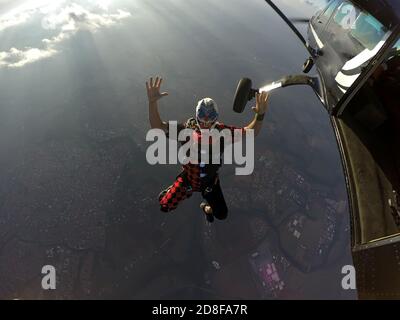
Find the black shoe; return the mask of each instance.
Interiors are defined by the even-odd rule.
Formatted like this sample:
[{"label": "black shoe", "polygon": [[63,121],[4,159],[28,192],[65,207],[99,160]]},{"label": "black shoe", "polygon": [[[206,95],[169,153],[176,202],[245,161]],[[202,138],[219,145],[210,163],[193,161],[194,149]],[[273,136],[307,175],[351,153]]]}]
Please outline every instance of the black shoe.
[{"label": "black shoe", "polygon": [[213,214],[206,214],[206,218],[209,223],[213,223],[214,222],[214,218]]},{"label": "black shoe", "polygon": [[214,221],[214,216],[215,215],[206,213],[205,208],[209,204],[205,201],[203,201],[200,205],[200,207],[203,211],[205,215],[207,220],[209,223],[213,223]]}]

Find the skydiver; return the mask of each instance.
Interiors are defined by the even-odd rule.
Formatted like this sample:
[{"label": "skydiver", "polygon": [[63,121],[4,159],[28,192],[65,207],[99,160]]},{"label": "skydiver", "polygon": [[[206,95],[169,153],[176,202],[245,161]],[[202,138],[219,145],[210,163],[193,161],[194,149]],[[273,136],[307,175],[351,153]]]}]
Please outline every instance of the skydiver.
[{"label": "skydiver", "polygon": [[[218,171],[221,166],[220,164],[195,164],[189,163],[182,166],[182,171],[178,176],[173,184],[165,190],[160,193],[159,198],[160,209],[164,212],[170,212],[176,209],[179,203],[192,196],[193,192],[200,192],[204,200],[199,206],[205,214],[208,222],[214,222],[214,217],[220,220],[226,219],[228,214],[228,209],[221,189]],[[218,121],[219,114],[217,105],[214,100],[207,98],[200,100],[197,105],[195,111],[195,117],[189,119],[184,123],[178,123],[178,131],[185,129],[192,129],[197,135],[201,137],[201,129],[216,129],[220,131],[228,128],[232,133],[239,128],[244,134],[246,130],[254,130],[255,137],[260,133],[265,114],[268,108],[269,93],[264,92],[256,95],[256,106],[252,108],[255,113],[255,117],[246,127],[240,128],[232,126],[228,126]],[[161,119],[158,109],[158,101],[169,94],[166,92],[160,92],[163,79],[157,76],[154,81],[152,77],[146,84],[149,106],[149,116],[150,124],[152,129],[162,129],[168,136],[169,124]],[[224,148],[221,143],[221,155]]]}]

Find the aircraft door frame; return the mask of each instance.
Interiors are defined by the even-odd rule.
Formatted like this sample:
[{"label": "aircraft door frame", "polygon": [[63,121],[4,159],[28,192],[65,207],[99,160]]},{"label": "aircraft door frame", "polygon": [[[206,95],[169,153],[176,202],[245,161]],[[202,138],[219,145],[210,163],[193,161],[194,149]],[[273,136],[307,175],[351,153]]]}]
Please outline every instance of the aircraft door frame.
[{"label": "aircraft door frame", "polygon": [[[310,31],[316,43],[315,44],[321,49],[323,48],[323,44],[326,39],[326,35],[325,33],[327,26],[338,9],[338,7],[342,4],[344,0],[334,0],[321,12],[310,20]],[[333,8],[333,10],[327,16],[327,12]],[[321,41],[323,43],[317,43]]]}]

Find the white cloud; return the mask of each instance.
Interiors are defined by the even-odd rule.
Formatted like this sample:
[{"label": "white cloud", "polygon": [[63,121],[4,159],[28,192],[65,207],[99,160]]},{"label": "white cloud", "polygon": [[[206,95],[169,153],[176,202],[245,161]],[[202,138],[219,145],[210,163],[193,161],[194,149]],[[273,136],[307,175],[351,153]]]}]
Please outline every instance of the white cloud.
[{"label": "white cloud", "polygon": [[20,50],[15,48],[11,48],[8,52],[0,52],[0,66],[5,66],[13,68],[22,67],[27,64],[35,62],[43,59],[48,58],[56,54],[58,52],[52,48],[41,49],[35,48],[25,48],[24,50]]},{"label": "white cloud", "polygon": [[91,4],[96,6],[104,10],[108,10],[111,3],[111,0],[89,0],[89,1]]},{"label": "white cloud", "polygon": [[36,13],[40,12],[44,14],[48,13],[55,9],[61,7],[59,6],[65,2],[65,0],[30,0],[22,2],[23,4],[18,5],[8,11],[4,14],[0,15],[0,32],[5,30],[25,23],[32,19],[32,18]]},{"label": "white cloud", "polygon": [[130,16],[130,13],[125,11],[120,10],[116,13],[111,14],[103,12],[99,13],[93,11],[75,3],[66,7],[54,14],[49,14],[42,20],[42,24],[45,28],[54,29],[61,28],[62,31],[73,31],[79,29],[87,29],[94,31],[102,27],[107,27],[113,25],[119,21]]},{"label": "white cloud", "polygon": [[30,13],[24,12],[20,13],[18,13],[11,15],[5,16],[0,19],[0,31],[6,30],[7,29],[24,23],[28,21],[31,17]]},{"label": "white cloud", "polygon": [[0,67],[18,68],[37,61],[49,58],[60,52],[59,44],[69,39],[74,35],[81,30],[88,30],[93,33],[102,28],[109,27],[132,15],[128,12],[121,10],[111,13],[108,12],[109,1],[96,1],[95,5],[91,4],[92,1],[86,1],[82,4],[73,3],[69,5],[64,5],[65,1],[55,1],[53,0],[50,5],[44,5],[33,8],[29,7],[24,10],[15,11],[5,17],[0,17],[0,32],[5,29],[25,23],[32,19],[35,14],[39,15],[41,19],[41,27],[48,30],[59,31],[57,35],[50,38],[42,39],[41,42],[42,47],[34,48],[30,47],[26,47],[22,49],[12,48],[8,51],[0,52]]}]

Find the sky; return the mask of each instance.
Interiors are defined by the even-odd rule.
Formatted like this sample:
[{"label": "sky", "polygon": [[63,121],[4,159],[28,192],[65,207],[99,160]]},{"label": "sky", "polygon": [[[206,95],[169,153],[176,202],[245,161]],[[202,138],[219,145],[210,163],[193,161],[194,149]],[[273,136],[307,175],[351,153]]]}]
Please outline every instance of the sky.
[{"label": "sky", "polygon": [[131,17],[130,13],[126,11],[120,10],[109,12],[110,1],[88,1],[80,3],[61,1],[63,0],[49,1],[45,1],[28,1],[6,13],[0,18],[0,32],[12,32],[12,29],[31,23],[33,21],[41,24],[42,29],[48,33],[50,37],[44,37],[34,46],[17,47],[13,46],[6,50],[0,52],[0,66],[14,68],[19,68],[37,61],[50,58],[59,53],[59,45],[72,37],[81,30],[88,30],[93,33],[97,32],[100,28],[110,27],[124,19]]},{"label": "sky", "polygon": [[[33,24],[40,25],[43,36],[41,39],[36,38],[35,44],[25,44],[17,45],[12,42],[2,46],[3,51],[0,52],[0,67],[18,68],[44,59],[48,59],[59,53],[61,44],[75,35],[82,30],[88,30],[94,33],[104,28],[109,28],[120,23],[127,19],[132,19],[132,15],[130,11],[125,10],[116,4],[117,1],[107,0],[79,0],[75,1],[55,0],[37,0],[15,1],[1,0],[0,5],[0,37],[5,33],[9,34],[21,27]],[[294,9],[293,1],[286,0],[278,2],[283,8]],[[305,0],[301,1],[317,8],[318,1]],[[297,12],[306,15],[309,11],[302,6]],[[140,6],[140,1],[130,1],[130,6]]]}]

